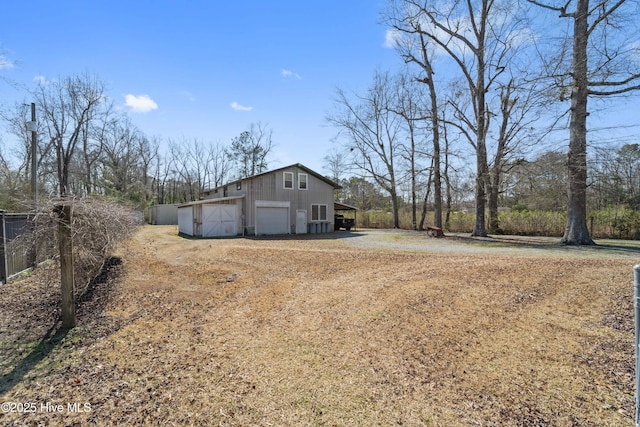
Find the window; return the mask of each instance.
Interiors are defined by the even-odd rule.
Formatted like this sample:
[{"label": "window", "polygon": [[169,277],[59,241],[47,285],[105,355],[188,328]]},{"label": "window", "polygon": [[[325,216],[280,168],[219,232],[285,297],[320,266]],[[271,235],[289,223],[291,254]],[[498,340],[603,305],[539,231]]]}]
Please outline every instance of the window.
[{"label": "window", "polygon": [[293,172],[284,172],[283,177],[284,185],[284,189],[293,189],[293,179],[294,175]]},{"label": "window", "polygon": [[242,188],[242,183],[240,180],[238,183],[237,181],[236,190],[241,190]]},{"label": "window", "polygon": [[298,176],[298,189],[302,190],[306,190],[308,188],[307,185],[307,178],[308,178],[307,174],[301,173],[299,173]]},{"label": "window", "polygon": [[312,212],[312,216],[311,220],[314,221],[326,221],[327,219],[327,205],[316,204],[312,204],[311,207]]}]

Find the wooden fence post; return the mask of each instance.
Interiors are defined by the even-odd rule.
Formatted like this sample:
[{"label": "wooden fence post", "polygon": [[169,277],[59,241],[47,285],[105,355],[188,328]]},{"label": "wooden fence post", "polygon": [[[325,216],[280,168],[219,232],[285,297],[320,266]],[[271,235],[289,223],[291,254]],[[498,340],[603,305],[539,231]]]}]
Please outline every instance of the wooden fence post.
[{"label": "wooden fence post", "polygon": [[72,212],[72,205],[64,203],[56,206],[55,210],[58,215],[58,232],[60,259],[62,304],[61,308],[62,322],[62,327],[66,329],[76,327],[75,301],[75,289],[73,265],[72,242],[71,224]]},{"label": "wooden fence post", "polygon": [[8,268],[6,252],[6,240],[5,217],[5,210],[0,210],[0,283],[6,283],[8,278]]}]

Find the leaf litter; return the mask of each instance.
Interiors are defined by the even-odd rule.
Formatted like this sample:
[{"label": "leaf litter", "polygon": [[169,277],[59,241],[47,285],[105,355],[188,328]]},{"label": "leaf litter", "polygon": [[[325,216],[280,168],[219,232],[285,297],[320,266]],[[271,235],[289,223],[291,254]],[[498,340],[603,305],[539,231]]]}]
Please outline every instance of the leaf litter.
[{"label": "leaf litter", "polygon": [[13,402],[90,403],[89,412],[0,414],[1,425],[263,425],[612,426],[632,424],[634,411],[633,292],[630,276],[633,259],[599,252],[597,256],[563,251],[550,255],[522,249],[493,252],[490,246],[471,252],[465,244],[452,238],[446,251],[437,250],[443,239],[409,237],[410,251],[399,248],[405,238],[394,239],[394,248],[354,244],[351,239],[307,237],[299,238],[187,240],[176,236],[173,227],[144,227],[78,305],[78,327],[66,333],[58,329],[59,284],[52,266],[1,288],[0,299],[0,401]]}]

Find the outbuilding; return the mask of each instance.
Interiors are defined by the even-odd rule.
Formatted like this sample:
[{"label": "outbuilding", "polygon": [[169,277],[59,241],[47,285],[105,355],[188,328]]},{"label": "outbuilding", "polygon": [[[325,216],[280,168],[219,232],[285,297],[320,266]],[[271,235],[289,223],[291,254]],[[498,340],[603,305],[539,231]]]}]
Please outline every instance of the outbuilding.
[{"label": "outbuilding", "polygon": [[161,205],[153,205],[148,208],[148,220],[149,224],[156,225],[178,225],[178,208],[179,204],[163,204]]},{"label": "outbuilding", "polygon": [[180,233],[191,236],[204,237],[213,237],[239,235],[268,235],[318,233],[332,232],[334,228],[334,190],[341,188],[338,184],[301,164],[296,164],[237,180],[206,191],[202,200],[178,206],[178,223]]},{"label": "outbuilding", "polygon": [[241,233],[242,213],[242,202],[243,196],[237,196],[217,199],[202,200],[183,204],[178,206],[178,228],[180,233],[190,236],[199,237],[214,237],[235,236]]}]

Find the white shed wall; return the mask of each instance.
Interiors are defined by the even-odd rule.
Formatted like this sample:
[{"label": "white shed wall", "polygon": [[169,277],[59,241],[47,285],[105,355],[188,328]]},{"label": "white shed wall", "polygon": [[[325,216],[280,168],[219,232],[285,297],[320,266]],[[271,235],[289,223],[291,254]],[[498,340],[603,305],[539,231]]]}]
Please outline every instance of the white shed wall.
[{"label": "white shed wall", "polygon": [[188,206],[184,207],[178,208],[178,228],[179,232],[192,236],[194,235],[193,225],[194,223],[193,210],[193,206]]}]

